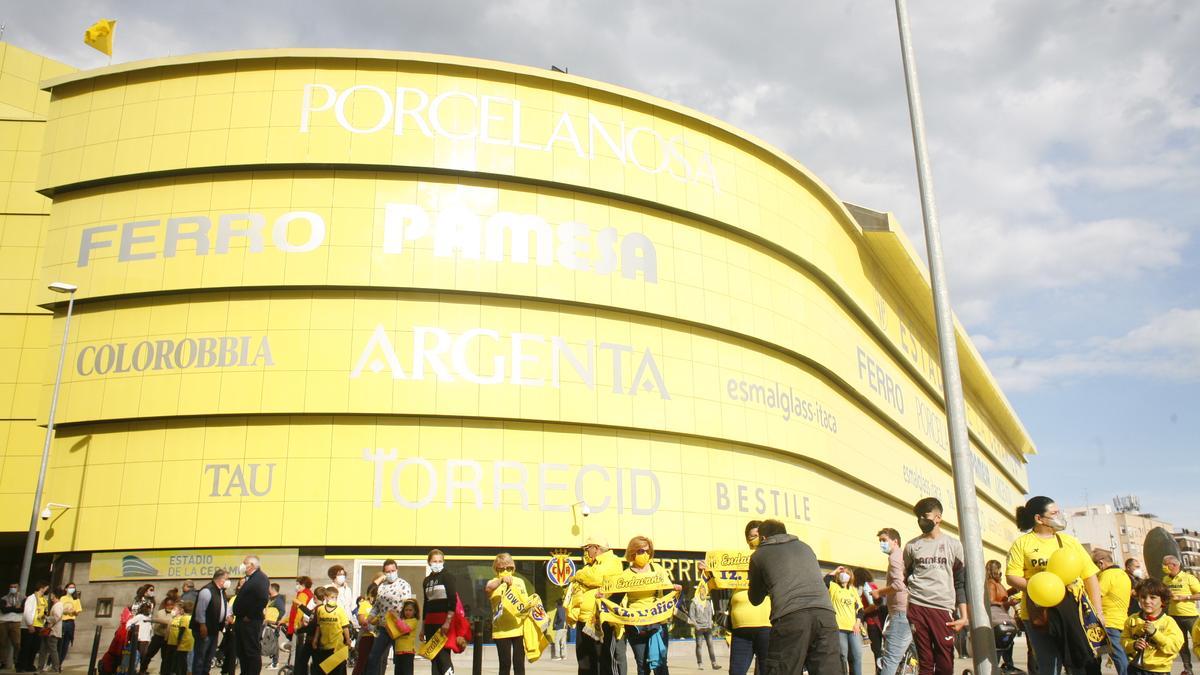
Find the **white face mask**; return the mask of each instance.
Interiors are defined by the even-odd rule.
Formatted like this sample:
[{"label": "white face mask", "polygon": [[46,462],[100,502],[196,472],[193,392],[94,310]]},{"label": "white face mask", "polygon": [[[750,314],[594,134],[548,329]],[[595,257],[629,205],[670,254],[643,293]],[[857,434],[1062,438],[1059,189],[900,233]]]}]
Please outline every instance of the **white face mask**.
[{"label": "white face mask", "polygon": [[304,587],[302,585],[298,584],[295,587],[295,591],[297,594],[301,592],[302,591]]},{"label": "white face mask", "polygon": [[399,579],[399,575],[397,571],[390,571],[385,574],[386,580],[390,583],[394,583]]},{"label": "white face mask", "polygon": [[66,590],[66,594],[72,596],[73,596],[76,590],[75,588],[67,588]]},{"label": "white face mask", "polygon": [[230,589],[232,585],[231,581],[229,579],[225,579],[223,583],[222,588],[226,590]]},{"label": "white face mask", "polygon": [[432,573],[439,573],[443,571],[444,567],[444,563],[441,562],[437,563],[430,563],[429,567]]},{"label": "white face mask", "polygon": [[1146,578],[1146,573],[1144,568],[1140,567],[1136,569],[1132,573],[1135,578],[1142,579]]},{"label": "white face mask", "polygon": [[238,576],[244,576],[247,571],[247,564],[243,563],[239,565],[237,572]]},{"label": "white face mask", "polygon": [[338,585],[344,585],[346,581],[346,575],[342,574],[337,575],[335,580]]},{"label": "white face mask", "polygon": [[838,576],[838,580],[843,583],[846,583],[850,581],[850,575],[846,573],[840,573]]}]

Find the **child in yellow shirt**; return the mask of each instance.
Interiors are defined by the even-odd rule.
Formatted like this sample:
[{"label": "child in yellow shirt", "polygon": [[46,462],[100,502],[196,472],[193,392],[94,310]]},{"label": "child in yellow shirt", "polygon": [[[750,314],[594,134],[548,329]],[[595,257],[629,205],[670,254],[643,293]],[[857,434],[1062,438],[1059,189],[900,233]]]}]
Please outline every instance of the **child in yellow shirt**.
[{"label": "child in yellow shirt", "polygon": [[397,675],[413,675],[414,669],[414,658],[417,646],[417,640],[419,620],[418,606],[415,600],[409,599],[403,602],[401,609],[401,618],[395,622],[399,634],[394,641],[395,652],[394,656]]},{"label": "child in yellow shirt", "polygon": [[1164,613],[1171,599],[1170,590],[1158,579],[1148,579],[1138,584],[1137,593],[1140,612],[1129,617],[1124,624],[1121,642],[1130,659],[1127,675],[1145,675],[1151,673],[1170,673],[1174,662],[1183,646],[1183,634],[1175,620]]},{"label": "child in yellow shirt", "polygon": [[190,601],[180,603],[181,610],[179,615],[173,618],[168,626],[167,637],[167,644],[173,648],[171,667],[168,675],[187,675],[189,670],[191,655],[194,645],[194,637],[190,629],[190,625],[194,608],[194,603]]},{"label": "child in yellow shirt", "polygon": [[[350,619],[344,608],[339,605],[337,590],[326,587],[322,604],[316,608],[313,615],[316,626],[312,639],[313,663],[320,671],[320,664],[344,646],[348,651],[350,644]],[[327,675],[346,675],[346,661],[344,660],[328,672]]]}]

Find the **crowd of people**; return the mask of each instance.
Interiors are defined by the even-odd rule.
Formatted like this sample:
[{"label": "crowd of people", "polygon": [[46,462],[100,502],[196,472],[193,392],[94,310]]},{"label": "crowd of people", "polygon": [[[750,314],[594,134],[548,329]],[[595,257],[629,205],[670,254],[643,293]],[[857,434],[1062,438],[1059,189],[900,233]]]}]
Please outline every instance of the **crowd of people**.
[{"label": "crowd of people", "polygon": [[[671,622],[684,621],[693,629],[697,666],[720,670],[712,638],[724,634],[729,643],[730,675],[764,674],[863,675],[863,639],[869,641],[876,675],[895,675],[913,652],[920,675],[951,675],[968,619],[964,553],[960,542],[942,531],[942,503],[925,497],[912,507],[921,534],[904,543],[898,529],[886,526],[875,534],[887,562],[881,584],[865,567],[839,566],[824,574],[813,549],[776,520],[750,521],[742,532],[750,552],[747,569],[721,578],[740,580],[723,586],[704,562],[697,563],[702,579],[690,597],[655,560],[654,543],[646,536],[632,537],[619,558],[602,536],[592,535],[583,546],[584,561],[551,613],[518,575],[512,555],[502,552],[492,560],[493,577],[482,586],[492,615],[491,632],[501,675],[520,675],[549,648],[552,659],[564,659],[568,632],[573,630],[579,675],[625,675],[630,652],[638,675],[667,675]],[[436,548],[427,554],[420,602],[393,559],[385,562],[362,596],[355,593],[341,564],[328,568],[329,583],[317,585],[310,576],[298,576],[290,604],[261,569],[258,557],[248,555],[234,575],[220,569],[200,588],[187,581],[157,601],[154,584],[142,585],[124,613],[99,669],[103,673],[145,675],[157,655],[160,675],[207,674],[218,660],[223,675],[258,675],[265,659],[279,668],[281,640],[290,646],[293,675],[379,675],[385,675],[389,659],[396,675],[413,675],[417,655],[429,660],[433,675],[453,674],[453,656],[469,644],[473,633],[454,576],[445,570],[445,554]],[[1087,550],[1065,530],[1065,519],[1054,500],[1035,496],[1016,511],[1017,525],[1025,532],[1013,542],[1006,561],[987,561],[986,592],[1002,673],[1014,673],[1013,639],[1018,632],[1026,634],[1030,675],[1098,675],[1106,657],[1119,675],[1167,674],[1179,658],[1185,675],[1191,675],[1191,651],[1200,657],[1199,582],[1171,555],[1163,559],[1163,578],[1152,577],[1136,558],[1119,567],[1108,550]],[[23,673],[61,671],[83,603],[73,583],[60,590],[38,581],[27,598],[14,583],[0,602],[0,663]],[[720,594],[722,612],[714,610],[713,597]]]}]

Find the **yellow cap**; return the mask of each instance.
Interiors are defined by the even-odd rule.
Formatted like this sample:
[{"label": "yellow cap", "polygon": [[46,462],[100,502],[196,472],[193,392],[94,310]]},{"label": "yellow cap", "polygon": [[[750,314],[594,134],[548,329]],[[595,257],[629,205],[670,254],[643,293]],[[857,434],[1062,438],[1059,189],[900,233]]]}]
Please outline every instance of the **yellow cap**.
[{"label": "yellow cap", "polygon": [[584,547],[594,545],[606,550],[610,548],[606,539],[602,536],[593,534],[588,536],[584,544]]}]

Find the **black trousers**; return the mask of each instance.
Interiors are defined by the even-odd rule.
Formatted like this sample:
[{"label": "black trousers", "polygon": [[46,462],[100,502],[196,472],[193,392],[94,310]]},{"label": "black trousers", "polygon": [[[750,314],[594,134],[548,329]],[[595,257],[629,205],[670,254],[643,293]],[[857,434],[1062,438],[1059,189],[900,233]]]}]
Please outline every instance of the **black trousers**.
[{"label": "black trousers", "polygon": [[151,661],[156,654],[162,653],[162,661],[160,667],[160,673],[165,673],[168,668],[167,654],[162,648],[166,647],[166,642],[164,637],[157,635],[153,635],[149,643],[147,651],[145,656],[142,660],[139,670],[140,675],[146,675]]},{"label": "black trousers", "polygon": [[1192,647],[1190,638],[1193,627],[1197,620],[1197,617],[1191,616],[1187,617],[1179,616],[1173,616],[1174,619],[1183,633],[1184,637],[1183,647],[1180,653],[1183,663],[1183,669],[1187,671],[1192,671],[1192,659],[1191,657]]},{"label": "black trousers", "polygon": [[525,675],[525,661],[524,642],[522,637],[510,637],[508,638],[498,638],[494,640],[498,651],[499,669],[500,675],[509,675],[510,671],[516,675]]},{"label": "black trousers", "polygon": [[585,623],[578,623],[576,627],[576,648],[577,670],[578,675],[599,675],[599,668],[602,643],[585,634],[584,629]]},{"label": "black trousers", "polygon": [[[259,675],[262,663],[261,643],[263,628],[263,617],[238,617],[235,621],[234,626],[235,644],[238,660],[242,675]],[[342,671],[344,674],[345,668],[343,663]]]},{"label": "black trousers", "polygon": [[796,611],[774,620],[771,630],[766,665],[766,675],[800,675],[807,668],[809,675],[841,675],[842,669],[838,630],[834,613],[824,609],[806,609]]},{"label": "black trousers", "polygon": [[[453,668],[451,655],[452,653],[448,643],[434,658],[431,662],[431,672],[435,675],[443,675]],[[427,639],[436,633],[442,624],[424,624],[424,637]]]},{"label": "black trousers", "polygon": [[42,638],[35,629],[34,632],[24,628],[21,632],[21,642],[17,660],[17,670],[26,671],[31,671],[35,670],[35,661],[41,647]]},{"label": "black trousers", "polygon": [[[316,649],[313,653],[313,662],[317,670],[323,673],[325,672],[319,668],[319,664],[334,654],[334,650]],[[344,661],[328,673],[328,675],[346,675],[347,672],[346,661]]]}]

